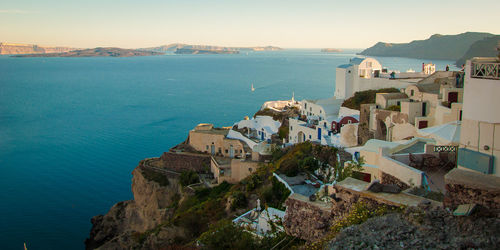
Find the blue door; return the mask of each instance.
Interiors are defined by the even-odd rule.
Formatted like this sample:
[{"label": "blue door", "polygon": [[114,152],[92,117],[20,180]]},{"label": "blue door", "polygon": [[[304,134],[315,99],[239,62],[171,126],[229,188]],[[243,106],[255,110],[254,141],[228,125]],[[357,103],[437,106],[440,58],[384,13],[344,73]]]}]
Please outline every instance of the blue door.
[{"label": "blue door", "polygon": [[261,139],[263,142],[264,138],[264,132],[261,132]]},{"label": "blue door", "polygon": [[318,140],[321,140],[321,128],[318,128]]}]

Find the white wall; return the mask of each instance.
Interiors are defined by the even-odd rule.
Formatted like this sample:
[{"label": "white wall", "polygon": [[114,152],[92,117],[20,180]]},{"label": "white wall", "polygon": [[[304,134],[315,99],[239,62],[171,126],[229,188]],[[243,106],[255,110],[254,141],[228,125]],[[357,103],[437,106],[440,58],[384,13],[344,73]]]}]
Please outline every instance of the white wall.
[{"label": "white wall", "polygon": [[474,120],[492,123],[500,123],[500,113],[499,109],[500,105],[500,100],[499,96],[500,92],[500,80],[494,80],[478,78],[471,78],[471,61],[467,61],[464,86],[463,114],[463,118],[466,119]]}]

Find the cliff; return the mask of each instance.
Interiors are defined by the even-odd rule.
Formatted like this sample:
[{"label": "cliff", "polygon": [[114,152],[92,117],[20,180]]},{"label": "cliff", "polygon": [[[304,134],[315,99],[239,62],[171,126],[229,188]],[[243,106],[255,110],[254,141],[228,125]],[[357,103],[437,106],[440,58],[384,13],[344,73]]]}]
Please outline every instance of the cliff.
[{"label": "cliff", "polygon": [[[92,249],[99,248],[104,249],[129,248],[138,244],[137,234],[152,229],[161,223],[169,219],[172,214],[170,207],[181,194],[181,189],[177,177],[168,178],[167,185],[150,177],[155,174],[143,167],[144,160],[134,169],[132,183],[133,200],[119,202],[112,207],[106,215],[97,215],[91,219],[93,226],[90,233],[90,236],[85,242],[87,249]],[[170,236],[174,237],[175,233]]]},{"label": "cliff", "polygon": [[75,48],[65,47],[53,47],[41,46],[29,44],[22,44],[4,43],[0,43],[0,54],[3,55],[29,54],[35,54],[56,53],[60,53],[75,50]]},{"label": "cliff", "polygon": [[436,34],[425,40],[416,40],[409,43],[390,43],[380,42],[371,47],[366,49],[360,53],[361,55],[372,56],[406,57],[412,58],[425,59],[456,60],[464,56],[475,42],[494,36],[495,35],[489,33],[469,32],[458,34],[459,35],[444,35]]},{"label": "cliff", "polygon": [[178,54],[239,54],[239,51],[237,50],[233,50],[205,49],[184,48],[183,48],[179,48],[173,53]]},{"label": "cliff", "polygon": [[222,51],[269,51],[284,50],[278,47],[272,46],[268,46],[246,47],[228,47],[222,46],[200,45],[193,45],[178,43],[174,43],[172,44],[164,45],[155,47],[143,48],[139,50],[160,52],[175,51],[179,49],[203,50],[208,50],[213,51],[211,50]]},{"label": "cliff", "polygon": [[472,44],[471,46],[463,56],[456,61],[456,65],[459,66],[466,63],[465,62],[465,61],[474,57],[496,57],[498,53],[497,51],[497,47],[500,46],[500,35],[496,35],[496,36],[486,38],[478,41]]},{"label": "cliff", "polygon": [[104,48],[98,47],[99,48],[76,50],[60,53],[54,53],[32,54],[14,55],[14,57],[125,57],[144,56],[148,56],[159,55],[164,54],[159,52],[145,51],[129,49],[125,49],[109,47]]}]

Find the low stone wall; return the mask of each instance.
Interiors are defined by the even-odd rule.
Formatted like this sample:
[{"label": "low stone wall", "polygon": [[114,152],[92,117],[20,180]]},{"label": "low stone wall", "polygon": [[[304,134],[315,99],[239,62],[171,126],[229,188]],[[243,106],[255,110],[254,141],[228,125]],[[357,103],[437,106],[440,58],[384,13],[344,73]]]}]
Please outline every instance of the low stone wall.
[{"label": "low stone wall", "polygon": [[445,207],[452,209],[456,209],[458,205],[465,204],[477,204],[486,209],[498,214],[500,214],[500,177],[492,176],[461,169],[455,168],[445,175],[445,187],[447,191],[445,195],[443,203]]},{"label": "low stone wall", "polygon": [[200,173],[206,173],[210,172],[210,155],[188,153],[184,153],[164,152],[160,158],[163,163],[165,168],[174,171],[179,172],[191,170]]},{"label": "low stone wall", "polygon": [[309,241],[313,241],[318,240],[325,236],[329,229],[334,218],[334,214],[332,212],[332,203],[316,202],[312,202],[307,199],[309,198],[294,192],[286,201],[286,212],[283,224],[287,234]]},{"label": "low stone wall", "polygon": [[401,190],[405,190],[409,188],[410,186],[393,176],[384,172],[382,172],[381,183],[384,184],[393,184],[398,186]]}]

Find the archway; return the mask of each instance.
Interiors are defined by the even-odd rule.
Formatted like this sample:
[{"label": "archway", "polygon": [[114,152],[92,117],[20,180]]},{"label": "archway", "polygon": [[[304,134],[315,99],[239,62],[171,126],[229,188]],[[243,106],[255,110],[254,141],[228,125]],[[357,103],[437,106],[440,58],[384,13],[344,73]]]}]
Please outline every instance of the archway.
[{"label": "archway", "polygon": [[301,143],[305,141],[305,135],[301,130],[298,134],[298,143]]}]

